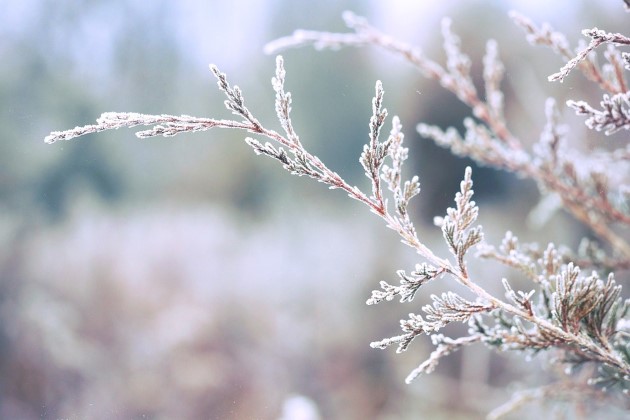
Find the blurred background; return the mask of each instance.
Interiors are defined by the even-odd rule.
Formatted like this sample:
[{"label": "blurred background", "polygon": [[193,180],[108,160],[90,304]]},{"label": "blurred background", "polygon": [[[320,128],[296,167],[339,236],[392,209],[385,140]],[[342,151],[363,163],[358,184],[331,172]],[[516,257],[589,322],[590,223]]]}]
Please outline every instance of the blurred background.
[{"label": "blurred background", "polygon": [[[546,382],[540,358],[525,364],[522,356],[509,357],[474,347],[445,359],[435,373],[406,386],[403,378],[433,350],[429,338],[419,338],[404,355],[369,348],[369,342],[400,333],[398,321],[430,301],[428,296],[455,285],[431,284],[410,304],[364,305],[380,280],[396,282],[395,270],[413,270],[416,255],[362,205],[307,179],[289,176],[274,160],[256,157],[243,141],[244,133],[224,130],[139,141],[129,129],[46,145],[42,140],[49,132],[91,123],[105,110],[229,117],[207,64],[214,63],[242,88],[249,107],[266,126],[277,129],[270,79],[274,73],[274,57],[263,55],[263,45],[298,28],[343,31],[342,11],[350,9],[393,36],[421,47],[427,54],[443,64],[439,21],[449,15],[479,78],[486,39],[496,38],[508,72],[504,84],[509,125],[528,145],[537,140],[543,125],[545,97],[599,100],[597,91],[576,73],[563,84],[549,84],[545,79],[563,64],[549,49],[531,47],[506,14],[514,8],[540,23],[547,20],[576,46],[582,28],[597,26],[612,32],[623,32],[629,23],[620,0],[416,2],[340,1],[298,2],[287,0],[234,1],[166,0],[0,0],[0,377],[0,419],[150,419],[479,418],[518,389]],[[413,207],[421,239],[446,256],[439,232],[430,222],[451,204],[468,161],[455,158],[414,133],[417,122],[459,127],[470,110],[397,57],[370,48],[320,52],[306,48],[284,52],[288,89],[293,95],[294,125],[306,147],[354,185],[370,187],[357,160],[366,141],[375,79],[383,80],[389,115],[400,115],[410,151],[407,175],[419,174],[423,190]],[[539,197],[534,183],[483,168],[474,170],[475,191],[488,241],[498,243],[509,228],[525,241],[550,241],[575,246],[585,231],[561,212],[542,227],[523,224]],[[487,288],[501,295],[500,278],[515,274],[489,263],[473,265],[473,272]],[[577,148],[590,141],[582,120],[563,110]],[[452,326],[445,334],[460,334],[466,326]]]}]

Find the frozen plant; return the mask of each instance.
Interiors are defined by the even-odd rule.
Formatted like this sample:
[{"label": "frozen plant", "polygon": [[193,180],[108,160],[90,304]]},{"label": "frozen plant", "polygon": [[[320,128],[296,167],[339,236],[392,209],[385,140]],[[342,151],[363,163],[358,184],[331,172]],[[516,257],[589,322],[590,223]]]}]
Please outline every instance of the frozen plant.
[{"label": "frozen plant", "polygon": [[[480,164],[503,169],[536,181],[543,196],[555,197],[566,211],[585,224],[610,250],[587,241],[575,253],[555,245],[521,244],[510,231],[497,248],[484,242],[482,228],[477,224],[478,208],[473,198],[472,170],[467,167],[453,206],[437,220],[451,255],[437,255],[419,238],[408,210],[410,200],[421,192],[418,177],[403,179],[402,168],[408,154],[399,117],[393,116],[389,135],[381,135],[388,113],[383,106],[384,90],[380,81],[376,81],[367,141],[359,160],[371,185],[367,191],[349,184],[306,149],[291,122],[291,94],[285,90],[284,59],[278,55],[272,85],[276,94],[275,109],[283,132],[270,130],[250,112],[239,89],[213,64],[210,68],[226,98],[225,105],[237,118],[221,119],[111,112],[102,114],[95,124],[49,134],[44,141],[48,143],[120,127],[149,126],[135,135],[142,138],[208,130],[217,127],[241,129],[270,141],[247,137],[246,141],[257,153],[278,160],[291,174],[310,177],[363,203],[423,258],[412,271],[397,271],[398,284],[383,282],[367,301],[369,305],[396,299],[410,303],[422,285],[433,280],[450,278],[467,288],[475,297],[471,300],[447,289],[440,295],[431,296],[432,302],[400,323],[402,334],[370,344],[381,349],[395,344],[398,352],[405,351],[416,337],[428,334],[436,348],[431,355],[408,375],[407,383],[435,369],[441,358],[470,344],[482,343],[499,351],[517,351],[528,355],[541,352],[553,352],[552,362],[561,366],[572,379],[515,394],[512,400],[489,414],[493,418],[503,416],[529,401],[548,398],[571,399],[615,399],[626,407],[630,390],[630,300],[623,299],[613,271],[630,267],[630,246],[623,235],[630,225],[627,188],[612,162],[626,163],[630,156],[630,147],[583,156],[567,149],[565,128],[560,124],[556,101],[547,99],[546,112],[547,122],[531,152],[510,130],[504,116],[504,97],[500,87],[504,70],[495,40],[488,41],[483,62],[484,93],[479,93],[471,78],[471,59],[460,50],[460,39],[451,29],[451,21],[444,19],[442,29],[447,60],[445,67],[425,56],[419,49],[389,37],[368,24],[365,19],[348,12],[343,16],[351,32],[335,33],[302,30],[268,44],[267,51],[273,53],[283,48],[313,44],[317,49],[351,46],[376,46],[403,57],[428,78],[436,81],[470,107],[473,115],[464,121],[465,133],[423,124],[417,126],[418,132],[458,155],[470,157]],[[630,67],[630,53],[620,51],[617,47],[630,45],[630,38],[595,28],[583,31],[592,41],[574,52],[564,36],[547,25],[538,26],[525,17],[513,12],[510,17],[525,30],[529,42],[548,46],[566,61],[566,65],[548,79],[562,81],[576,68],[604,91],[600,110],[583,101],[567,101],[567,105],[586,117],[586,127],[609,134],[630,128],[630,92],[625,76]],[[468,267],[467,258],[474,247],[478,258],[492,259],[522,272],[531,282],[531,290],[515,290],[508,279],[502,279],[505,296],[494,296],[482,287]],[[440,329],[453,322],[468,323],[468,335],[453,338],[444,336]],[[595,49],[607,43],[604,66],[596,62]]]}]

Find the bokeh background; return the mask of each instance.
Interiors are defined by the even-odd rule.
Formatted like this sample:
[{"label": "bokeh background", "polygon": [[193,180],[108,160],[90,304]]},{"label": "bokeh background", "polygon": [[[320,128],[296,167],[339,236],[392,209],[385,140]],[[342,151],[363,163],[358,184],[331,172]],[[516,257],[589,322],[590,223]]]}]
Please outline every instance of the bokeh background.
[{"label": "bokeh background", "polygon": [[[417,339],[406,354],[370,349],[369,342],[399,334],[398,320],[429,302],[429,294],[456,287],[448,280],[430,285],[410,304],[364,305],[379,280],[395,281],[396,269],[412,270],[417,257],[360,204],[307,179],[291,177],[275,162],[255,156],[242,139],[245,134],[226,130],[139,141],[128,129],[45,146],[43,139],[49,132],[91,123],[105,110],[229,117],[207,64],[214,63],[242,88],[249,106],[264,124],[276,128],[271,83],[275,59],[261,52],[267,42],[298,29],[344,30],[341,12],[351,9],[392,35],[421,47],[428,55],[443,63],[439,19],[450,15],[479,80],[485,40],[497,38],[507,69],[505,87],[509,125],[528,144],[535,142],[544,123],[545,97],[597,100],[598,92],[576,73],[563,84],[549,84],[545,78],[563,64],[549,49],[531,47],[506,14],[513,8],[539,22],[548,21],[576,46],[582,28],[597,26],[613,32],[627,30],[629,15],[622,13],[622,0],[502,1],[431,2],[420,1],[290,1],[0,0],[0,419],[147,419],[478,418],[519,389],[550,380],[541,358],[530,362],[475,347],[445,359],[434,374],[404,386],[404,376],[433,350],[429,339]],[[307,147],[352,183],[368,189],[358,158],[367,135],[375,79],[384,81],[386,108],[401,117],[411,152],[406,174],[419,174],[424,189],[413,207],[421,237],[438,252],[445,252],[438,230],[430,222],[450,205],[468,161],[455,158],[414,133],[417,122],[459,127],[470,111],[399,58],[368,48],[323,53],[306,48],[284,52],[288,88],[294,95],[294,124]],[[585,231],[561,212],[542,226],[525,223],[539,196],[534,184],[484,167],[474,171],[476,195],[488,241],[498,243],[508,228],[525,240],[554,241],[574,247]],[[501,294],[500,278],[515,274],[489,263],[475,264],[473,272],[486,288]],[[582,120],[563,110],[576,148],[602,141],[584,129]],[[445,333],[460,334],[466,326],[454,326]],[[519,415],[540,415],[534,408]]]}]

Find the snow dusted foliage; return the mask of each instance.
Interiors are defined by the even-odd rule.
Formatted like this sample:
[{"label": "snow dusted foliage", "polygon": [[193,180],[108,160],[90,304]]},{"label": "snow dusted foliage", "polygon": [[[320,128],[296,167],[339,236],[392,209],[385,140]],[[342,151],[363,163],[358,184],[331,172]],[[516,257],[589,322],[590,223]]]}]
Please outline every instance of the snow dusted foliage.
[{"label": "snow dusted foliage", "polygon": [[[419,336],[428,335],[436,349],[407,376],[407,383],[436,369],[440,360],[463,347],[478,343],[501,352],[520,352],[527,356],[542,352],[552,353],[551,363],[561,365],[572,380],[520,392],[489,415],[493,418],[501,417],[529,401],[548,398],[569,399],[581,396],[620,401],[627,406],[630,387],[630,301],[623,298],[613,271],[630,267],[630,247],[623,233],[630,225],[630,218],[625,185],[611,182],[616,167],[600,163],[628,160],[630,147],[589,155],[567,150],[567,130],[561,123],[556,101],[549,98],[546,107],[547,124],[541,128],[540,140],[530,149],[511,131],[504,117],[504,96],[500,87],[505,68],[499,57],[498,42],[489,40],[482,60],[484,91],[479,93],[471,77],[471,59],[461,51],[461,41],[446,18],[441,24],[447,60],[445,66],[425,56],[419,49],[381,33],[361,17],[348,12],[343,16],[351,32],[337,33],[301,30],[266,45],[267,53],[308,44],[320,49],[337,49],[348,46],[373,46],[403,57],[424,75],[455,95],[472,110],[464,122],[464,134],[453,128],[445,129],[419,123],[417,131],[457,155],[470,157],[480,164],[506,170],[535,181],[543,195],[556,197],[561,206],[592,231],[604,247],[590,240],[574,252],[552,244],[521,244],[510,231],[498,247],[486,243],[477,218],[480,210],[472,199],[474,193],[471,167],[466,169],[453,207],[435,221],[451,254],[439,256],[419,238],[407,207],[420,190],[419,177],[403,178],[402,169],[408,154],[399,117],[392,117],[388,135],[382,133],[387,121],[382,82],[376,81],[367,141],[359,160],[370,183],[368,191],[350,184],[306,149],[291,122],[291,94],[285,90],[286,73],[282,57],[278,55],[272,85],[276,94],[275,109],[283,133],[268,128],[249,111],[240,88],[229,83],[226,75],[214,65],[210,68],[226,98],[225,106],[235,116],[234,120],[130,113],[104,113],[95,124],[52,133],[45,139],[48,143],[121,127],[150,126],[136,135],[141,138],[207,130],[216,127],[241,129],[256,137],[245,138],[256,153],[277,160],[291,174],[310,177],[363,203],[419,255],[420,260],[412,272],[397,270],[397,285],[383,281],[366,302],[371,305],[394,299],[410,303],[428,281],[442,281],[445,291],[431,296],[432,302],[399,323],[403,334],[371,343],[372,347],[384,349],[394,344],[401,353]],[[545,24],[541,26],[514,12],[511,17],[532,44],[548,46],[567,62],[558,73],[549,76],[549,81],[563,81],[575,69],[604,91],[600,110],[583,101],[568,100],[567,105],[586,118],[586,127],[609,134],[630,128],[630,92],[626,79],[630,64],[630,54],[617,49],[630,45],[630,38],[594,28],[582,32],[592,40],[587,46],[574,51],[564,36]],[[496,261],[522,273],[532,283],[527,291],[515,289],[509,278],[498,279],[503,285],[505,296],[494,296],[482,286],[466,262],[475,247],[474,257]],[[441,330],[450,323],[467,323],[468,334],[452,338],[444,336]],[[448,288],[449,279],[465,287],[474,298],[466,298]],[[596,48],[607,43],[603,67],[596,62]]]}]

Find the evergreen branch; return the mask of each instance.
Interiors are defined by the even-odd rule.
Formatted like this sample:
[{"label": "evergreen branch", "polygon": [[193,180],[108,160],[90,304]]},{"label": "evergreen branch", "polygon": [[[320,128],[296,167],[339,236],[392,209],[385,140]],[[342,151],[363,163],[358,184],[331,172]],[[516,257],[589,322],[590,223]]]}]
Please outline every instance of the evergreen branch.
[{"label": "evergreen branch", "polygon": [[373,114],[370,121],[369,143],[365,145],[359,161],[364,168],[366,177],[371,180],[372,186],[372,193],[371,198],[376,206],[384,210],[385,204],[383,200],[380,175],[384,160],[389,151],[390,139],[384,143],[380,143],[378,139],[387,114],[386,109],[382,108],[382,104],[384,91],[381,83],[379,80],[376,84],[376,94],[372,101]]},{"label": "evergreen branch", "polygon": [[493,113],[489,104],[479,98],[467,68],[470,64],[470,59],[459,51],[459,38],[450,31],[450,20],[445,19],[442,24],[445,49],[449,52],[448,69],[444,69],[441,65],[425,56],[419,49],[394,39],[368,24],[367,20],[350,12],[344,12],[343,17],[347,26],[352,29],[355,33],[336,33],[300,30],[291,35],[268,43],[265,47],[265,52],[269,54],[276,53],[285,49],[313,45],[317,50],[326,49],[337,50],[342,47],[353,47],[369,45],[377,46],[402,57],[416,67],[425,77],[437,81],[445,88],[455,94],[458,98],[472,109],[476,117],[488,124],[502,142],[515,151],[520,150],[522,146],[507,128],[502,120],[492,117]]},{"label": "evergreen branch", "polygon": [[[340,34],[302,30],[268,45],[267,50],[310,44],[318,48],[338,48],[344,46],[375,45],[405,57],[426,76],[437,81],[471,108],[474,118],[466,118],[464,138],[454,129],[444,130],[421,123],[417,131],[454,152],[537,181],[542,191],[557,195],[565,208],[613,246],[617,259],[607,257],[603,251],[586,245],[577,257],[550,244],[543,251],[520,245],[516,237],[509,231],[498,249],[483,243],[483,232],[477,221],[479,210],[473,199],[472,169],[467,167],[453,206],[443,218],[435,218],[454,261],[436,255],[418,236],[408,212],[409,201],[421,191],[416,175],[403,182],[402,169],[408,154],[399,118],[393,117],[391,133],[383,143],[379,139],[387,114],[383,105],[384,91],[380,81],[376,81],[368,140],[359,160],[371,185],[370,195],[348,183],[304,147],[291,122],[291,94],[285,90],[285,71],[283,59],[278,55],[272,85],[275,92],[275,110],[284,135],[265,127],[247,107],[239,86],[232,86],[216,66],[210,66],[225,97],[225,107],[239,118],[232,120],[130,113],[104,113],[95,124],[49,134],[44,141],[51,143],[111,129],[140,126],[152,127],[137,133],[137,137],[168,136],[217,128],[237,128],[268,139],[267,143],[251,137],[244,139],[254,152],[274,158],[291,174],[310,177],[331,187],[342,189],[352,198],[364,203],[425,260],[410,273],[398,270],[399,286],[382,281],[366,302],[370,305],[399,298],[401,302],[412,302],[421,286],[438,277],[451,277],[475,297],[473,301],[451,291],[431,296],[432,303],[421,308],[423,315],[412,313],[400,323],[403,334],[371,343],[376,349],[396,345],[398,353],[406,350],[418,335],[430,335],[436,350],[407,377],[407,382],[434,370],[441,358],[469,344],[481,343],[501,351],[554,351],[556,362],[568,366],[567,373],[588,363],[595,366],[587,384],[602,391],[614,388],[630,393],[630,300],[624,300],[613,273],[601,274],[605,268],[629,266],[630,246],[615,230],[614,223],[630,224],[628,208],[611,194],[610,171],[591,169],[581,174],[566,147],[566,130],[559,122],[559,113],[553,100],[546,101],[547,122],[532,153],[525,151],[520,141],[509,131],[504,120],[503,97],[500,86],[504,71],[495,41],[488,41],[483,64],[485,99],[481,100],[470,75],[471,59],[460,50],[461,40],[452,32],[450,19],[441,23],[447,60],[444,67],[429,59],[418,50],[377,31],[364,19],[347,12],[343,17],[354,33]],[[601,112],[583,102],[571,101],[567,104],[588,117],[587,126],[608,133],[629,128],[630,104],[622,67],[630,67],[630,55],[609,48],[607,55],[610,66],[601,70],[589,56],[600,44],[630,45],[630,38],[593,29],[584,32],[593,41],[574,57],[564,37],[545,26],[538,28],[526,18],[513,13],[513,19],[526,30],[530,42],[547,45],[569,61],[551,80],[561,80],[578,65],[586,75],[614,96],[604,96]],[[492,295],[469,273],[465,257],[474,245],[480,245],[477,256],[493,259],[523,272],[536,288],[527,292],[515,288],[503,277],[504,299]],[[448,339],[438,332],[452,322],[468,323],[469,335]],[[582,261],[600,270],[585,275],[576,263]],[[396,208],[390,213],[385,194],[391,194]]]},{"label": "evergreen branch", "polygon": [[571,61],[571,69],[577,66],[582,72],[587,79],[596,83],[605,91],[614,94],[623,92],[605,77],[596,62],[591,55],[587,53],[582,60],[575,60],[574,53],[570,48],[567,40],[563,33],[555,31],[549,24],[545,23],[539,27],[532,21],[528,18],[514,11],[509,14],[515,24],[519,26],[525,31],[527,35],[526,39],[533,45],[543,45],[549,47],[557,54],[567,61],[567,65]]},{"label": "evergreen branch", "polygon": [[[614,206],[600,195],[591,196],[585,186],[575,184],[559,175],[556,167],[539,167],[539,161],[523,150],[520,140],[510,133],[499,108],[502,101],[499,86],[503,70],[494,41],[488,42],[484,65],[484,79],[486,87],[486,101],[479,98],[469,73],[470,59],[460,51],[460,39],[451,30],[450,19],[443,20],[442,30],[447,58],[446,68],[429,59],[418,49],[387,36],[368,24],[366,20],[347,11],[343,18],[354,33],[342,34],[312,31],[302,31],[268,44],[266,52],[311,44],[320,49],[327,48],[338,49],[343,46],[373,45],[400,55],[419,69],[423,75],[438,82],[472,109],[473,115],[485,124],[480,124],[468,117],[464,122],[466,129],[465,139],[461,138],[453,128],[444,132],[440,129],[423,124],[418,125],[419,134],[430,138],[458,155],[471,157],[480,163],[507,170],[537,181],[542,188],[559,194],[566,208],[579,220],[586,224],[599,236],[613,245],[626,258],[630,258],[630,246],[608,226],[608,221],[615,221],[630,225],[630,213]],[[547,44],[569,60],[572,55],[565,38],[547,25],[540,29],[525,17],[512,12],[513,20],[527,31],[530,42]],[[584,70],[589,78],[601,84],[609,91],[617,92],[618,88],[610,84],[592,62],[585,61]],[[607,118],[608,126],[626,120],[617,112],[612,116]],[[582,203],[586,203],[589,211],[585,211]]]},{"label": "evergreen branch", "polygon": [[624,93],[620,93],[613,96],[604,95],[603,99],[600,103],[602,109],[598,110],[592,107],[586,101],[575,101],[571,100],[567,101],[567,105],[575,110],[577,115],[584,115],[588,116],[585,123],[588,128],[600,131],[604,131],[605,135],[610,135],[622,129],[630,130],[630,91]]},{"label": "evergreen branch", "polygon": [[548,81],[563,81],[573,69],[589,55],[589,53],[604,43],[608,43],[618,45],[630,45],[630,38],[618,33],[609,33],[597,28],[593,28],[591,29],[586,29],[582,31],[583,35],[590,37],[591,41],[587,47],[578,53],[575,57],[571,59],[561,68],[559,72],[553,74],[548,77]]},{"label": "evergreen branch", "polygon": [[400,286],[394,286],[382,280],[380,284],[382,291],[376,290],[372,291],[372,297],[365,302],[369,305],[377,304],[383,301],[392,301],[396,296],[400,296],[400,302],[412,301],[420,287],[444,272],[436,269],[436,268],[425,263],[417,264],[415,270],[409,275],[403,270],[396,271],[400,281]]}]

